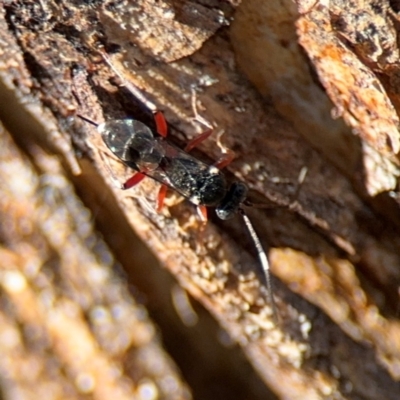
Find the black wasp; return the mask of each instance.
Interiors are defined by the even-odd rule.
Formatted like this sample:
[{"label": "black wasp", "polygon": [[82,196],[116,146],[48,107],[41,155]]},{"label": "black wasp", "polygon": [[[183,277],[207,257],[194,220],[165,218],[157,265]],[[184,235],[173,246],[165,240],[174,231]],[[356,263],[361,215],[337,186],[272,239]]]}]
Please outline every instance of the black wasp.
[{"label": "black wasp", "polygon": [[[146,176],[158,181],[161,185],[157,203],[157,211],[161,210],[168,187],[173,189],[197,206],[202,221],[207,221],[207,207],[215,207],[217,216],[223,220],[231,219],[237,212],[242,216],[257,250],[267,287],[269,300],[275,319],[276,314],[271,285],[269,262],[258,237],[242,206],[252,204],[246,201],[248,189],[244,182],[236,181],[229,187],[226,178],[221,169],[230,163],[233,158],[233,152],[228,152],[218,161],[213,165],[209,165],[199,160],[187,152],[210,136],[213,131],[211,127],[206,131],[190,141],[183,150],[170,143],[166,138],[168,129],[166,120],[163,115],[138,89],[128,82],[124,82],[127,88],[153,113],[156,126],[156,134],[144,123],[131,119],[113,119],[101,124],[97,124],[85,117],[77,115],[82,119],[96,126],[103,140],[112,153],[128,167],[133,169],[137,172],[122,185],[122,189],[128,189],[139,183]],[[115,69],[107,55],[102,53],[104,59],[118,76],[123,79],[119,71]]]}]

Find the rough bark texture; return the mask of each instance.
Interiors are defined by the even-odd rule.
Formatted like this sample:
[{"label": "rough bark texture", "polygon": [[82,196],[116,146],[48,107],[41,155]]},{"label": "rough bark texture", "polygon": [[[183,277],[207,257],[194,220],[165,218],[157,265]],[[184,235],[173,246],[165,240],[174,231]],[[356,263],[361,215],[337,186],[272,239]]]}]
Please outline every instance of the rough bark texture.
[{"label": "rough bark texture", "polygon": [[[397,399],[400,391],[400,328],[399,319],[400,247],[400,216],[397,190],[399,139],[398,125],[399,27],[396,2],[334,1],[275,1],[247,0],[237,2],[169,0],[37,2],[33,1],[4,1],[0,6],[0,115],[1,119],[0,200],[1,369],[4,398],[154,398],[168,398]],[[191,88],[196,89],[199,112],[225,133],[220,140],[238,156],[226,171],[228,178],[247,182],[253,202],[270,204],[276,208],[248,210],[270,258],[280,321],[275,325],[266,298],[255,252],[239,217],[224,223],[213,217],[202,234],[192,205],[170,192],[160,215],[153,210],[158,185],[149,179],[128,192],[115,189],[105,162],[109,163],[120,182],[129,172],[107,152],[94,128],[75,117],[78,113],[99,122],[113,118],[133,117],[152,125],[152,120],[99,55],[98,48],[105,48],[115,67],[163,110],[171,126],[170,139],[180,145],[202,130],[192,122]],[[221,327],[241,346],[228,349],[219,330],[200,305],[190,308],[180,287],[185,289],[211,313]],[[211,163],[221,155],[213,137],[192,153]],[[143,307],[135,304],[134,298],[144,303],[161,332],[167,356]],[[111,252],[93,229],[91,219],[73,189],[71,181],[95,220]],[[133,229],[178,283],[138,244]],[[307,166],[307,177],[297,193],[299,171]],[[115,272],[116,259],[125,274]],[[137,288],[129,293],[126,282]]]}]

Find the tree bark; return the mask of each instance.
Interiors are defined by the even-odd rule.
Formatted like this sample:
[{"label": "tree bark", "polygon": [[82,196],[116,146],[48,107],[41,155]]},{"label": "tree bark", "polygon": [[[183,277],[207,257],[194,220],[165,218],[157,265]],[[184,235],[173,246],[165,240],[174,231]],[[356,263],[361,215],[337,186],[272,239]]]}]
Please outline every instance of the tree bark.
[{"label": "tree bark", "polygon": [[[397,44],[398,18],[394,2],[349,2],[271,1],[247,0],[242,2],[149,0],[86,3],[33,1],[8,1],[1,5],[0,93],[2,130],[1,185],[1,311],[3,342],[4,398],[12,398],[14,391],[29,399],[43,392],[43,397],[141,398],[150,392],[156,398],[222,398],[342,399],[397,399],[400,387],[399,301],[400,265],[400,217],[397,192],[399,139],[397,79],[400,53]],[[122,182],[129,172],[106,149],[94,127],[77,118],[77,113],[100,123],[115,118],[136,118],[152,126],[153,120],[98,53],[104,49],[115,68],[164,112],[170,125],[169,139],[181,146],[203,129],[192,119],[191,90],[195,89],[199,113],[224,133],[220,140],[237,154],[225,171],[230,180],[242,180],[251,188],[250,201],[269,204],[272,208],[247,210],[271,262],[279,322],[273,321],[255,251],[239,216],[224,223],[212,217],[203,232],[192,205],[171,192],[161,213],[153,211],[158,184],[148,179],[130,191],[115,189],[107,164],[111,166],[114,176]],[[193,311],[184,299],[184,288],[198,301],[239,346],[229,350],[218,344],[218,328],[198,303]],[[211,164],[221,155],[214,136],[192,153]],[[142,300],[158,326],[170,357],[164,353],[152,324],[134,298]],[[94,230],[79,198],[88,206],[113,256]],[[137,242],[133,229],[161,263],[165,270]],[[299,172],[306,166],[306,180],[299,186]],[[124,276],[115,272],[115,259],[123,266]],[[132,294],[127,291],[126,282],[137,288]],[[198,319],[198,328],[188,328]],[[35,366],[38,372],[26,375]]]}]

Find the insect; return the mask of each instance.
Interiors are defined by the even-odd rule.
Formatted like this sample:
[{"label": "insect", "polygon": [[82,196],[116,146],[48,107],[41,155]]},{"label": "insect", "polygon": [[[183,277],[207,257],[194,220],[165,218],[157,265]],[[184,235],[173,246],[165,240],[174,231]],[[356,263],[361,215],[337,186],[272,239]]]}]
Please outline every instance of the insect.
[{"label": "insect", "polygon": [[[152,178],[161,184],[157,202],[157,211],[161,211],[167,188],[171,188],[196,205],[201,219],[205,222],[207,218],[207,207],[214,207],[217,215],[221,220],[226,220],[240,214],[255,245],[262,268],[268,295],[268,300],[272,309],[273,317],[277,320],[276,306],[273,297],[269,263],[265,252],[250,220],[245,211],[244,206],[252,206],[247,200],[248,188],[246,184],[240,181],[233,182],[229,187],[226,177],[221,169],[230,163],[233,158],[233,152],[228,152],[218,161],[210,166],[187,153],[210,136],[213,131],[211,127],[207,130],[190,141],[184,149],[179,148],[171,143],[166,139],[168,129],[165,117],[138,89],[128,82],[124,85],[153,113],[156,127],[156,133],[140,121],[132,119],[115,119],[98,124],[83,116],[77,116],[96,127],[108,149],[121,161],[130,168],[137,172],[122,185],[123,190],[131,188],[140,182],[146,177]],[[124,79],[114,67],[106,54],[102,53],[103,57],[117,75]]]}]

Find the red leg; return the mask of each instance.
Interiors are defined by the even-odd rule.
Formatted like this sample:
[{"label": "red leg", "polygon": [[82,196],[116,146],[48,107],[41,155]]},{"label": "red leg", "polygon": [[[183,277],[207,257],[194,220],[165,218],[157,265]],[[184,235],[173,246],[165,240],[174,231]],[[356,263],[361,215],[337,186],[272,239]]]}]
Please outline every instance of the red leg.
[{"label": "red leg", "polygon": [[168,128],[166,120],[162,112],[160,111],[155,111],[154,113],[154,117],[156,125],[157,133],[162,136],[165,137],[166,137],[168,132]]},{"label": "red leg", "polygon": [[201,220],[204,224],[206,223],[208,219],[207,214],[207,207],[202,205],[201,205],[197,207],[198,215],[199,215]]},{"label": "red leg", "polygon": [[188,152],[205,140],[213,133],[213,129],[210,129],[206,131],[197,136],[191,140],[189,141],[184,150],[187,152]]},{"label": "red leg", "polygon": [[207,208],[204,206],[199,205],[201,206],[197,206],[197,211],[200,218],[200,222],[201,224],[199,230],[198,243],[201,249],[205,251],[204,244],[204,237],[205,229],[207,222],[208,219],[207,214]]},{"label": "red leg", "polygon": [[146,177],[143,173],[137,172],[123,184],[123,189],[125,190],[131,188],[139,183]]},{"label": "red leg", "polygon": [[215,163],[214,162],[214,166],[220,169],[222,169],[224,168],[232,162],[235,157],[235,155],[233,151],[229,150],[224,150],[227,151],[225,155],[222,157]]},{"label": "red leg", "polygon": [[127,80],[124,76],[114,65],[110,58],[103,50],[99,50],[99,51],[103,58],[113,71],[122,81],[124,86],[138,99],[150,110],[153,112],[156,125],[156,130],[161,136],[166,137],[168,129],[167,123],[164,116],[162,112],[158,111],[156,105],[149,101],[136,86]]},{"label": "red leg", "polygon": [[160,188],[157,198],[157,203],[156,210],[158,213],[161,212],[164,203],[164,199],[165,199],[168,187],[166,185],[162,185]]}]

